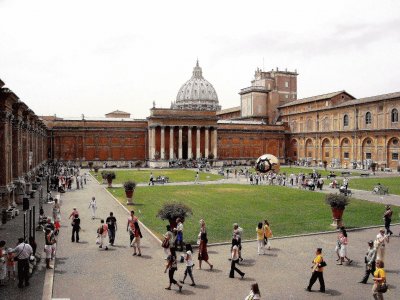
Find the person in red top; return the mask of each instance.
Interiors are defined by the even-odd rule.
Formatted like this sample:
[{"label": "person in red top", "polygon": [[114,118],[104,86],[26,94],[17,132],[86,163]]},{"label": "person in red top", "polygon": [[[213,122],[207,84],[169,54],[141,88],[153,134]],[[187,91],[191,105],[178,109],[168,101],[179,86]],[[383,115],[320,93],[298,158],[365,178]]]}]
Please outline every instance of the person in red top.
[{"label": "person in red top", "polygon": [[99,248],[102,248],[104,243],[106,245],[105,248],[105,250],[109,250],[108,249],[106,242],[106,239],[108,235],[108,225],[104,223],[104,219],[101,219],[101,224],[97,231],[98,234],[100,238],[100,243]]},{"label": "person in red top", "polygon": [[135,212],[132,210],[130,214],[130,217],[128,217],[127,228],[128,233],[129,231],[130,237],[130,244],[129,244],[132,248],[132,242],[134,238],[134,223],[138,221],[138,219],[135,215]]},{"label": "person in red top", "polygon": [[[140,243],[142,236],[139,226],[138,221],[134,222],[134,230],[133,232],[134,238],[131,245],[134,249],[134,251],[133,256],[138,255],[136,256],[141,256],[141,252]],[[137,252],[138,250],[138,254]]]},{"label": "person in red top", "polygon": [[71,213],[69,217],[70,220],[71,216],[73,220],[75,217],[75,215],[79,215],[79,213],[76,208],[77,207],[74,207],[72,212]]}]

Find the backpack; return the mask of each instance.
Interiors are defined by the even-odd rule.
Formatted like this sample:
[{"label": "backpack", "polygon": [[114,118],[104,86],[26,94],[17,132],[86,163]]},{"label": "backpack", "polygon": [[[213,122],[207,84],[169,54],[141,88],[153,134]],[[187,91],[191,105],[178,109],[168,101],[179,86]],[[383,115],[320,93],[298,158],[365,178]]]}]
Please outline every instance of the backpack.
[{"label": "backpack", "polygon": [[102,224],[101,227],[98,228],[97,233],[101,235],[102,233],[103,235],[104,229]]}]

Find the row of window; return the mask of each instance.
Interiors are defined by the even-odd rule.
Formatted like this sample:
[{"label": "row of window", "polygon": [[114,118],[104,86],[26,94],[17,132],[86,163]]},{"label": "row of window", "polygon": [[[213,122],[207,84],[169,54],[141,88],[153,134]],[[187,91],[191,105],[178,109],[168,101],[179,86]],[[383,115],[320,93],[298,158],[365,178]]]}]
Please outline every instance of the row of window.
[{"label": "row of window", "polygon": [[[399,153],[392,153],[392,160],[399,160]],[[372,153],[368,152],[365,153],[365,158],[368,159],[372,159]],[[344,159],[349,159],[350,157],[349,152],[344,152],[343,155]],[[325,152],[325,157],[328,158],[329,158],[330,154],[329,152]],[[310,151],[308,154],[308,157],[312,157],[312,153]],[[293,152],[294,156],[297,156],[297,151],[295,151]]]},{"label": "row of window", "polygon": [[[392,123],[397,122],[399,117],[398,114],[398,110],[394,108],[391,112],[391,121]],[[365,115],[365,124],[367,125],[372,123],[372,116],[371,112],[367,112]],[[343,118],[343,126],[349,126],[349,117],[346,113]]]}]

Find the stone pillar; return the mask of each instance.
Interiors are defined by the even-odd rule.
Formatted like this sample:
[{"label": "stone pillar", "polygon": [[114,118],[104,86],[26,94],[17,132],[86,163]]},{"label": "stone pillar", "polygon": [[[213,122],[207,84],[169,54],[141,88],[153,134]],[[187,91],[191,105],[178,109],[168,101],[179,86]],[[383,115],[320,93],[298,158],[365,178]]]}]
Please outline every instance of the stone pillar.
[{"label": "stone pillar", "polygon": [[170,160],[174,159],[174,126],[170,126],[170,133],[169,148],[170,146],[169,153],[169,158]]},{"label": "stone pillar", "polygon": [[151,149],[152,147],[151,159],[155,159],[156,145],[156,128],[154,125],[151,129],[152,133],[151,134],[151,142],[152,140],[151,145],[152,143]]},{"label": "stone pillar", "polygon": [[22,176],[22,148],[21,139],[22,135],[21,132],[22,120],[18,118],[19,119],[15,118],[13,124],[13,143],[12,147],[13,157],[12,165],[13,173],[13,179],[16,180],[21,176]]},{"label": "stone pillar", "polygon": [[152,137],[151,133],[152,135],[151,127],[149,127],[148,130],[148,155],[149,159],[152,159]]},{"label": "stone pillar", "polygon": [[182,126],[179,126],[179,132],[178,147],[178,158],[181,159],[182,159]]},{"label": "stone pillar", "polygon": [[214,159],[217,159],[217,153],[218,155],[217,151],[218,147],[217,143],[218,145],[217,132],[217,128],[214,128],[213,133],[213,147],[212,152],[213,150]]},{"label": "stone pillar", "polygon": [[200,127],[197,127],[196,136],[196,159],[199,159],[200,157]]},{"label": "stone pillar", "polygon": [[193,155],[192,154],[192,128],[190,125],[188,128],[188,159],[192,159]]},{"label": "stone pillar", "polygon": [[205,154],[204,152],[205,158],[208,158],[209,152],[209,127],[206,127],[205,130]]},{"label": "stone pillar", "polygon": [[164,160],[165,158],[165,126],[162,126],[161,129],[161,141],[160,152],[160,156],[161,160]]}]

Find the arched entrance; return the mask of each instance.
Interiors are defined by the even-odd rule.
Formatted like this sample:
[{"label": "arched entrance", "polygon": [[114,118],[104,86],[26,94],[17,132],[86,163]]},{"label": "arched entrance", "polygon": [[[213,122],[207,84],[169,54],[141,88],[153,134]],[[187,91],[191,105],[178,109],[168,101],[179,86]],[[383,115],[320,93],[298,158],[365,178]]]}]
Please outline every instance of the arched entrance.
[{"label": "arched entrance", "polygon": [[331,143],[329,139],[327,138],[325,138],[322,142],[322,161],[326,161],[330,162],[332,158],[331,147]]},{"label": "arched entrance", "polygon": [[342,167],[346,168],[350,166],[350,163],[352,159],[351,146],[350,142],[348,138],[343,138],[340,145],[340,158],[342,166]]},{"label": "arched entrance", "polygon": [[292,139],[290,143],[289,154],[289,158],[293,161],[297,161],[298,157],[298,141],[296,139]]},{"label": "arched entrance", "polygon": [[399,154],[400,152],[400,141],[398,138],[394,137],[390,139],[389,140],[387,146],[387,167],[392,168],[390,169],[397,170],[400,166]]},{"label": "arched entrance", "polygon": [[309,161],[313,161],[315,158],[315,150],[314,143],[312,139],[307,139],[305,143],[305,156],[308,162]]},{"label": "arched entrance", "polygon": [[362,161],[363,167],[364,169],[368,169],[373,161],[374,160],[373,153],[373,141],[370,137],[366,137],[362,143]]}]

